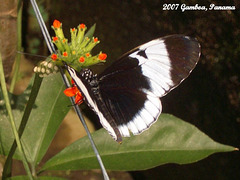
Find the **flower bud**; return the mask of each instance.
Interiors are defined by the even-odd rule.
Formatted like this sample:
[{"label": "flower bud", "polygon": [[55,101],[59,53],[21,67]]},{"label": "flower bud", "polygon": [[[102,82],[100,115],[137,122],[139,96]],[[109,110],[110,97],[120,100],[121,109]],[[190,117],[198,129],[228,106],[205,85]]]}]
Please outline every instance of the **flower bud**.
[{"label": "flower bud", "polygon": [[52,29],[55,31],[56,37],[57,35],[60,39],[64,39],[64,35],[62,29],[62,23],[60,21],[56,20],[54,20],[52,27],[51,25]]}]

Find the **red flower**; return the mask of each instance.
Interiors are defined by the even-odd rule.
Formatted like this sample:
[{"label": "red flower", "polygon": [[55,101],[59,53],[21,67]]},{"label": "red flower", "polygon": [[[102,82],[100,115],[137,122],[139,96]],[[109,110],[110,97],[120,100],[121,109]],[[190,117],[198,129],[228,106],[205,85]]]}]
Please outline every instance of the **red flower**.
[{"label": "red flower", "polygon": [[60,28],[61,24],[61,22],[57,20],[54,20],[53,25],[54,28]]},{"label": "red flower", "polygon": [[56,54],[52,54],[51,57],[51,59],[54,61],[58,59],[56,58],[58,58]]},{"label": "red flower", "polygon": [[105,60],[107,58],[107,54],[103,53],[100,53],[98,57],[98,59],[103,60]]},{"label": "red flower", "polygon": [[72,82],[73,86],[64,90],[64,94],[69,97],[75,96],[75,104],[79,104],[78,105],[82,103],[83,101],[83,97],[80,92],[76,86],[72,80]]}]

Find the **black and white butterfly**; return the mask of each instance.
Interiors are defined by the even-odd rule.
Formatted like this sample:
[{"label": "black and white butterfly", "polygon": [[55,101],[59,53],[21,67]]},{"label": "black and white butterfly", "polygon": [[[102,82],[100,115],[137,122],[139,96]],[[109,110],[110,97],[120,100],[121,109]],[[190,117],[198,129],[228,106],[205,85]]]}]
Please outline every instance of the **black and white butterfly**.
[{"label": "black and white butterfly", "polygon": [[116,141],[121,142],[123,137],[130,137],[130,131],[133,135],[137,135],[148,129],[158,118],[162,111],[162,107],[160,97],[165,95],[181,83],[187,77],[197,64],[200,56],[200,45],[196,39],[181,35],[173,35],[153,40],[136,48],[125,54],[113,63],[102,73],[98,75],[94,74],[90,69],[84,69],[78,72],[69,66],[65,66],[77,87],[81,92],[85,101],[91,109],[95,111],[99,118],[102,125]]}]

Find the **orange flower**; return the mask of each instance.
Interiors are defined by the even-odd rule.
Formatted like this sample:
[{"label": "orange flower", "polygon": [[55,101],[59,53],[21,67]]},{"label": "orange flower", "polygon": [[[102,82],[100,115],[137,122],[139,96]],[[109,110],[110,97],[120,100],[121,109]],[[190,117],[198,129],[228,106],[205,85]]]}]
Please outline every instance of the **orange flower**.
[{"label": "orange flower", "polygon": [[64,94],[69,97],[75,96],[77,94],[78,90],[76,86],[74,86],[69,88],[68,88],[64,90]]},{"label": "orange flower", "polygon": [[94,41],[95,43],[98,42],[98,38],[94,38]]},{"label": "orange flower", "polygon": [[58,40],[58,37],[56,36],[52,38],[54,39],[53,40],[54,42]]},{"label": "orange flower", "polygon": [[66,57],[68,56],[68,53],[67,52],[63,52],[63,56]]},{"label": "orange flower", "polygon": [[87,53],[85,54],[87,58],[88,57],[90,56],[90,53]]},{"label": "orange flower", "polygon": [[72,82],[73,86],[64,90],[64,94],[69,97],[75,96],[75,104],[79,104],[78,105],[82,103],[83,101],[83,97],[80,92],[76,86],[72,80]]},{"label": "orange flower", "polygon": [[107,58],[107,54],[103,53],[100,53],[98,57],[99,60],[105,60]]},{"label": "orange flower", "polygon": [[81,104],[83,102],[83,98],[80,92],[76,94],[78,95],[75,96],[75,103],[77,104]]},{"label": "orange flower", "polygon": [[80,24],[79,27],[80,29],[84,29],[86,27],[85,24]]},{"label": "orange flower", "polygon": [[58,59],[56,58],[58,58],[56,54],[52,54],[51,57],[51,59],[54,61]]},{"label": "orange flower", "polygon": [[79,59],[79,62],[83,63],[85,60],[85,59],[82,55]]},{"label": "orange flower", "polygon": [[61,24],[61,22],[57,20],[54,20],[53,25],[54,28],[60,28]]}]

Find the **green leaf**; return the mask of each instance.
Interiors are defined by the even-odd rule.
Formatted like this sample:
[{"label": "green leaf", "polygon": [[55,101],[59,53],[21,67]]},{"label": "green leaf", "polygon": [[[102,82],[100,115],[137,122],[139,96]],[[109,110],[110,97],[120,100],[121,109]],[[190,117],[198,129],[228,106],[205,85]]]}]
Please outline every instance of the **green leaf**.
[{"label": "green leaf", "polygon": [[[181,120],[171,115],[162,114],[159,119],[151,128],[140,135],[129,138],[123,138],[122,144],[116,143],[106,131],[102,129],[93,133],[93,137],[104,163],[106,168],[112,170],[121,170],[128,171],[149,169],[163,164],[170,163],[185,164],[198,161],[214,153],[219,152],[233,151],[235,147],[219,144],[211,139],[192,125]],[[51,159],[43,166],[42,170],[68,170],[91,169],[95,169],[99,168],[97,161],[87,137],[80,139],[67,147]]]},{"label": "green leaf", "polygon": [[[43,81],[38,95],[35,104],[31,113],[25,130],[22,137],[22,143],[29,162],[34,165],[38,164],[46,152],[60,124],[68,111],[71,108],[67,106],[71,104],[69,100],[63,93],[65,87],[62,81],[60,74],[58,74],[47,76]],[[12,131],[7,118],[3,109],[0,113],[1,114],[0,121],[0,153],[6,155],[7,155],[13,141]],[[17,97],[17,101],[16,106],[13,112],[15,120],[18,126],[22,117],[24,106],[28,97],[31,85],[31,83],[29,87],[24,94]],[[20,159],[19,155],[18,150],[13,158]]]},{"label": "green leaf", "polygon": [[91,39],[93,36],[95,31],[96,25],[95,23],[92,27],[91,25],[91,27],[87,32],[84,37],[87,37]]},{"label": "green leaf", "polygon": [[28,123],[28,127],[25,131],[23,135],[23,144],[27,146],[24,147],[29,150],[29,158],[32,158],[32,162],[35,164],[39,162],[42,158],[46,152],[60,124],[70,109],[69,105],[71,104],[68,97],[65,96],[63,92],[65,88],[65,86],[59,73],[57,75],[53,75],[46,78],[44,78],[43,82],[36,101],[36,109],[33,109]]},{"label": "green leaf", "polygon": [[[59,177],[45,176],[39,176],[41,177],[37,177],[36,180],[65,180],[67,179]],[[24,180],[28,179],[28,176],[16,176],[12,177],[6,179],[8,180]]]}]

